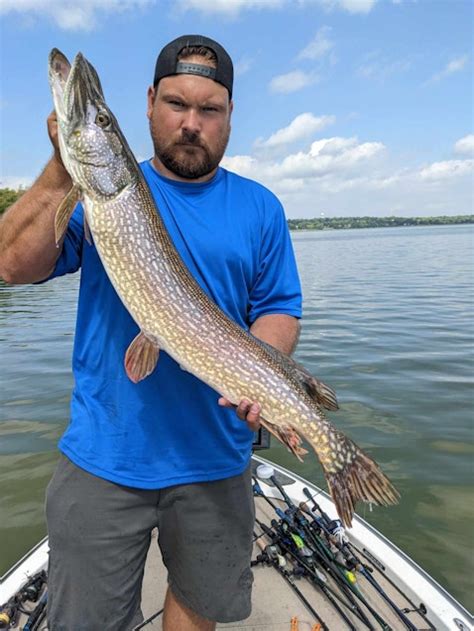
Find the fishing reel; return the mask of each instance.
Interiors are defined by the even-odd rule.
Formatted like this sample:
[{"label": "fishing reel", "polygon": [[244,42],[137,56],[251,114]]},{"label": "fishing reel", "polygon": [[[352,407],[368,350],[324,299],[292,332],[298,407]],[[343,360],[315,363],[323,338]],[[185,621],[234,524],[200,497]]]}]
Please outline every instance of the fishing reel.
[{"label": "fishing reel", "polygon": [[5,604],[0,607],[0,629],[7,629],[15,625],[20,613],[31,613],[23,609],[23,605],[26,601],[37,602],[47,578],[46,572],[42,570],[28,579],[28,580],[15,595],[10,598]]},{"label": "fishing reel", "polygon": [[15,603],[13,598],[1,607],[0,614],[0,629],[7,629],[11,627],[9,626],[14,626],[17,620],[19,612],[18,605]]},{"label": "fishing reel", "polygon": [[272,544],[264,547],[261,554],[257,555],[255,561],[251,561],[251,567],[261,563],[268,565],[272,565],[276,563],[281,567],[285,567],[286,562],[282,554],[280,548],[276,545]]}]

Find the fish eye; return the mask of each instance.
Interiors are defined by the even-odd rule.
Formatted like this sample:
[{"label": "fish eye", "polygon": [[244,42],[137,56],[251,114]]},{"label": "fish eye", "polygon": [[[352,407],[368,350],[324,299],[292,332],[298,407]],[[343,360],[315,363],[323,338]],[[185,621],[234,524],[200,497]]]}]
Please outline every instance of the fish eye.
[{"label": "fish eye", "polygon": [[95,123],[102,128],[106,128],[110,123],[110,119],[108,115],[104,112],[98,112],[95,119]]}]

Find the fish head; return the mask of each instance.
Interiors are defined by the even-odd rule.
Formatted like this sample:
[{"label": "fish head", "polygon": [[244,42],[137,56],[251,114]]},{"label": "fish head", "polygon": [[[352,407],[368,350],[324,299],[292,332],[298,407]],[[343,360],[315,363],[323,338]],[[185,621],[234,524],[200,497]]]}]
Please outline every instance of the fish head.
[{"label": "fish head", "polygon": [[63,54],[57,49],[52,49],[49,59],[49,79],[57,116],[59,144],[62,160],[73,181],[77,185],[91,198],[98,201],[114,197],[136,180],[137,176],[136,162],[121,131],[114,115],[106,104],[99,78],[94,68],[82,54],[78,52],[71,66]]}]

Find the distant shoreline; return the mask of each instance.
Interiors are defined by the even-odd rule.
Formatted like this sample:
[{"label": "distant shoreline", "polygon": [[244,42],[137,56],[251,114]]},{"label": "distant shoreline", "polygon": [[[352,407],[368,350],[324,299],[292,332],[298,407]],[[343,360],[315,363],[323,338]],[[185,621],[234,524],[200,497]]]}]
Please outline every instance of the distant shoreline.
[{"label": "distant shoreline", "polygon": [[474,215],[458,215],[456,216],[418,217],[397,217],[393,216],[389,217],[332,217],[305,219],[288,219],[287,221],[290,231],[309,230],[327,230],[350,229],[378,228],[387,227],[422,226],[451,225],[474,224]]},{"label": "distant shoreline", "polygon": [[[414,226],[452,225],[467,224],[474,224],[474,214],[469,215],[438,216],[420,217],[398,217],[394,216],[382,217],[365,216],[359,217],[323,217],[307,219],[288,219],[287,221],[290,231],[307,230],[327,230],[372,228]],[[4,211],[16,201],[27,189],[21,189],[15,190],[8,188],[0,188],[0,218]]]}]

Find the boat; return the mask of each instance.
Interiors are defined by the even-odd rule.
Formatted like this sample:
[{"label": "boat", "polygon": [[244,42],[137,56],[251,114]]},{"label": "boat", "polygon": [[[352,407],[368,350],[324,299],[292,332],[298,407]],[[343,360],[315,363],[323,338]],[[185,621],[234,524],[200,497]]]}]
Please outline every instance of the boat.
[{"label": "boat", "polygon": [[[240,631],[294,631],[360,629],[463,631],[474,631],[474,617],[415,562],[356,513],[351,529],[342,530],[330,495],[298,475],[254,453],[252,460],[256,509],[256,518],[253,562],[254,582],[252,615],[244,621],[217,625],[218,628]],[[0,580],[0,629],[25,629],[29,631],[46,631],[45,608],[47,585],[48,542],[46,537],[13,566]],[[142,593],[142,608],[145,620],[135,630],[155,631],[161,628],[161,612],[167,585],[166,576],[154,533],[148,555]],[[22,612],[13,612],[15,603],[21,604]]]}]

